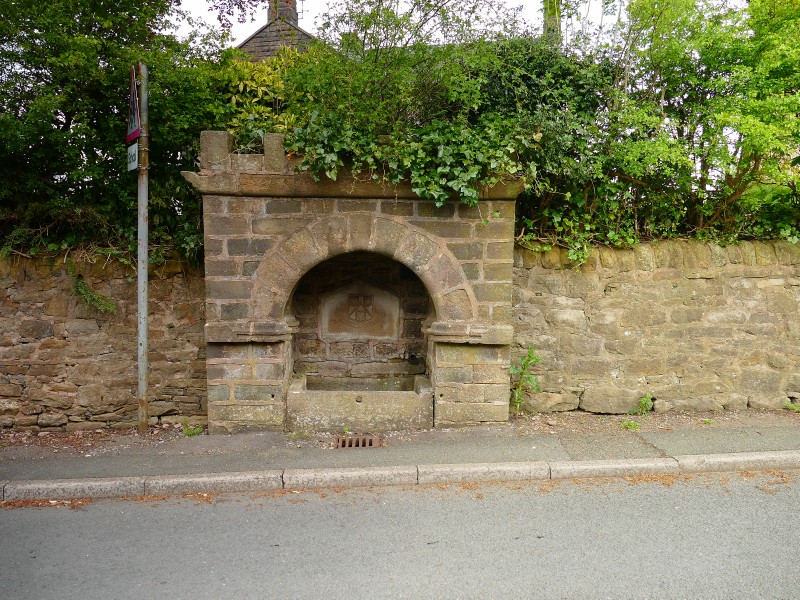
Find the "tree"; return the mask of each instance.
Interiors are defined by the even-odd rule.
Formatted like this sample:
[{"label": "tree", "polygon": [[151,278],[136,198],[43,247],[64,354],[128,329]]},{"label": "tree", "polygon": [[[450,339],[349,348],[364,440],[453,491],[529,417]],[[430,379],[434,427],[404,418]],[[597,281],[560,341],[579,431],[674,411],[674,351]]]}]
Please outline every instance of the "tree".
[{"label": "tree", "polygon": [[154,241],[179,246],[186,254],[199,248],[198,201],[182,183],[177,171],[191,166],[200,130],[217,125],[224,109],[216,91],[214,61],[220,59],[221,43],[212,36],[182,42],[170,33],[177,3],[173,0],[102,2],[51,0],[0,0],[0,101],[0,234],[6,252],[21,245],[32,251],[65,249],[82,243],[99,244],[125,253],[135,241],[135,176],[126,171],[125,137],[130,67],[140,58],[149,65],[151,74],[151,117],[155,125],[151,130],[151,219]]}]

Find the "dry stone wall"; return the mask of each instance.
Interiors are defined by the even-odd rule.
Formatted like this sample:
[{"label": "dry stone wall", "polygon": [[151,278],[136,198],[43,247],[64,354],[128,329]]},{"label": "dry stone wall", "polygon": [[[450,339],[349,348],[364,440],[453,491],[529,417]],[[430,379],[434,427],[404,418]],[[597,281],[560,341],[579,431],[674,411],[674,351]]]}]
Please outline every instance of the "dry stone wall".
[{"label": "dry stone wall", "polygon": [[[47,259],[6,258],[0,261],[0,427],[37,430],[60,429],[72,430],[132,426],[137,422],[137,315],[135,274],[119,266],[86,263],[74,265],[62,257]],[[151,423],[205,423],[206,410],[206,379],[204,335],[204,284],[201,272],[173,261],[152,273],[149,287],[150,409]],[[116,314],[105,314],[86,306],[73,292],[75,271],[81,274],[93,290],[114,300]]]},{"label": "dry stone wall", "polygon": [[528,397],[527,407],[536,411],[561,411],[579,409],[600,413],[623,413],[636,407],[641,396],[651,393],[657,412],[677,409],[706,410],[758,408],[781,408],[787,400],[800,398],[800,247],[782,243],[745,242],[728,248],[709,244],[671,241],[641,245],[631,250],[599,249],[579,271],[572,268],[564,253],[556,249],[543,254],[517,250],[515,258],[514,320],[516,357],[533,344],[543,359],[537,369],[543,392]]}]

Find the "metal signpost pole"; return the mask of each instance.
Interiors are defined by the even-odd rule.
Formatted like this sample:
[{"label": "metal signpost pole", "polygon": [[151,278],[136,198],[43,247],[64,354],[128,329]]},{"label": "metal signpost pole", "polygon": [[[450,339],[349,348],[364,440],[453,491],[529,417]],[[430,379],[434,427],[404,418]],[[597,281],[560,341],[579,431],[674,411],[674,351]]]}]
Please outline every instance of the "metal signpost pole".
[{"label": "metal signpost pole", "polygon": [[146,65],[139,61],[137,67],[139,78],[140,119],[141,129],[139,140],[138,177],[138,215],[137,260],[138,332],[138,430],[143,433],[148,431],[148,402],[147,397],[148,377],[148,214],[149,127],[148,100],[148,73]]}]

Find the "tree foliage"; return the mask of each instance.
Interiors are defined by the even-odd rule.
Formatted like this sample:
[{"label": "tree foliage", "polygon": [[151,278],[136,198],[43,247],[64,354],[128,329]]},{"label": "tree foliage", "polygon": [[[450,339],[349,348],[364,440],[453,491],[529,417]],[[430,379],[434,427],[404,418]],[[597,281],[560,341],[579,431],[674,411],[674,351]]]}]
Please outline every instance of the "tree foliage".
[{"label": "tree foliage", "polygon": [[[583,261],[592,243],[628,246],[642,239],[691,236],[727,242],[745,238],[800,239],[800,44],[800,0],[602,0],[605,22],[596,32],[585,21],[586,0],[549,0],[543,5],[547,32],[531,32],[491,0],[346,0],[333,5],[321,24],[318,42],[301,52],[287,50],[263,63],[252,63],[230,52],[223,53],[218,38],[179,41],[168,31],[177,14],[178,0],[147,0],[145,5],[78,3],[55,2],[0,0],[0,12],[8,17],[0,25],[0,233],[5,247],[71,247],[82,241],[123,248],[134,239],[135,183],[125,169],[124,138],[129,68],[140,57],[150,65],[152,130],[152,215],[155,243],[196,253],[201,240],[198,200],[178,175],[180,168],[192,168],[199,130],[223,126],[238,135],[240,152],[256,151],[264,132],[286,133],[287,148],[302,157],[301,169],[336,180],[345,168],[357,177],[410,182],[417,193],[439,204],[453,197],[474,204],[480,188],[508,177],[522,178],[528,189],[518,202],[518,242],[533,247],[566,246],[575,262]],[[223,22],[252,9],[259,0],[215,0]]]},{"label": "tree foliage", "polygon": [[22,247],[27,252],[67,249],[82,244],[99,244],[123,257],[135,244],[136,202],[136,174],[127,172],[125,143],[130,68],[141,58],[150,70],[151,158],[151,194],[150,217],[154,245],[164,248],[177,247],[186,255],[194,255],[201,246],[198,200],[179,176],[179,169],[192,168],[200,130],[218,125],[227,109],[218,92],[217,62],[221,52],[220,40],[212,36],[180,41],[170,33],[177,3],[170,0],[150,0],[143,2],[0,1],[0,110],[0,233],[4,250]]}]

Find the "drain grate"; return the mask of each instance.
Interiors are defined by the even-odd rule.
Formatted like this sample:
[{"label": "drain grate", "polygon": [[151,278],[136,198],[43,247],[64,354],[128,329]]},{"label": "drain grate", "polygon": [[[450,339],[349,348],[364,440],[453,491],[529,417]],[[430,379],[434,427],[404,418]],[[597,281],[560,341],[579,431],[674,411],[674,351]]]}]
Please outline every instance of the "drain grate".
[{"label": "drain grate", "polygon": [[383,442],[380,437],[374,436],[360,435],[362,436],[337,436],[335,442],[335,448],[369,448],[380,447]]}]

